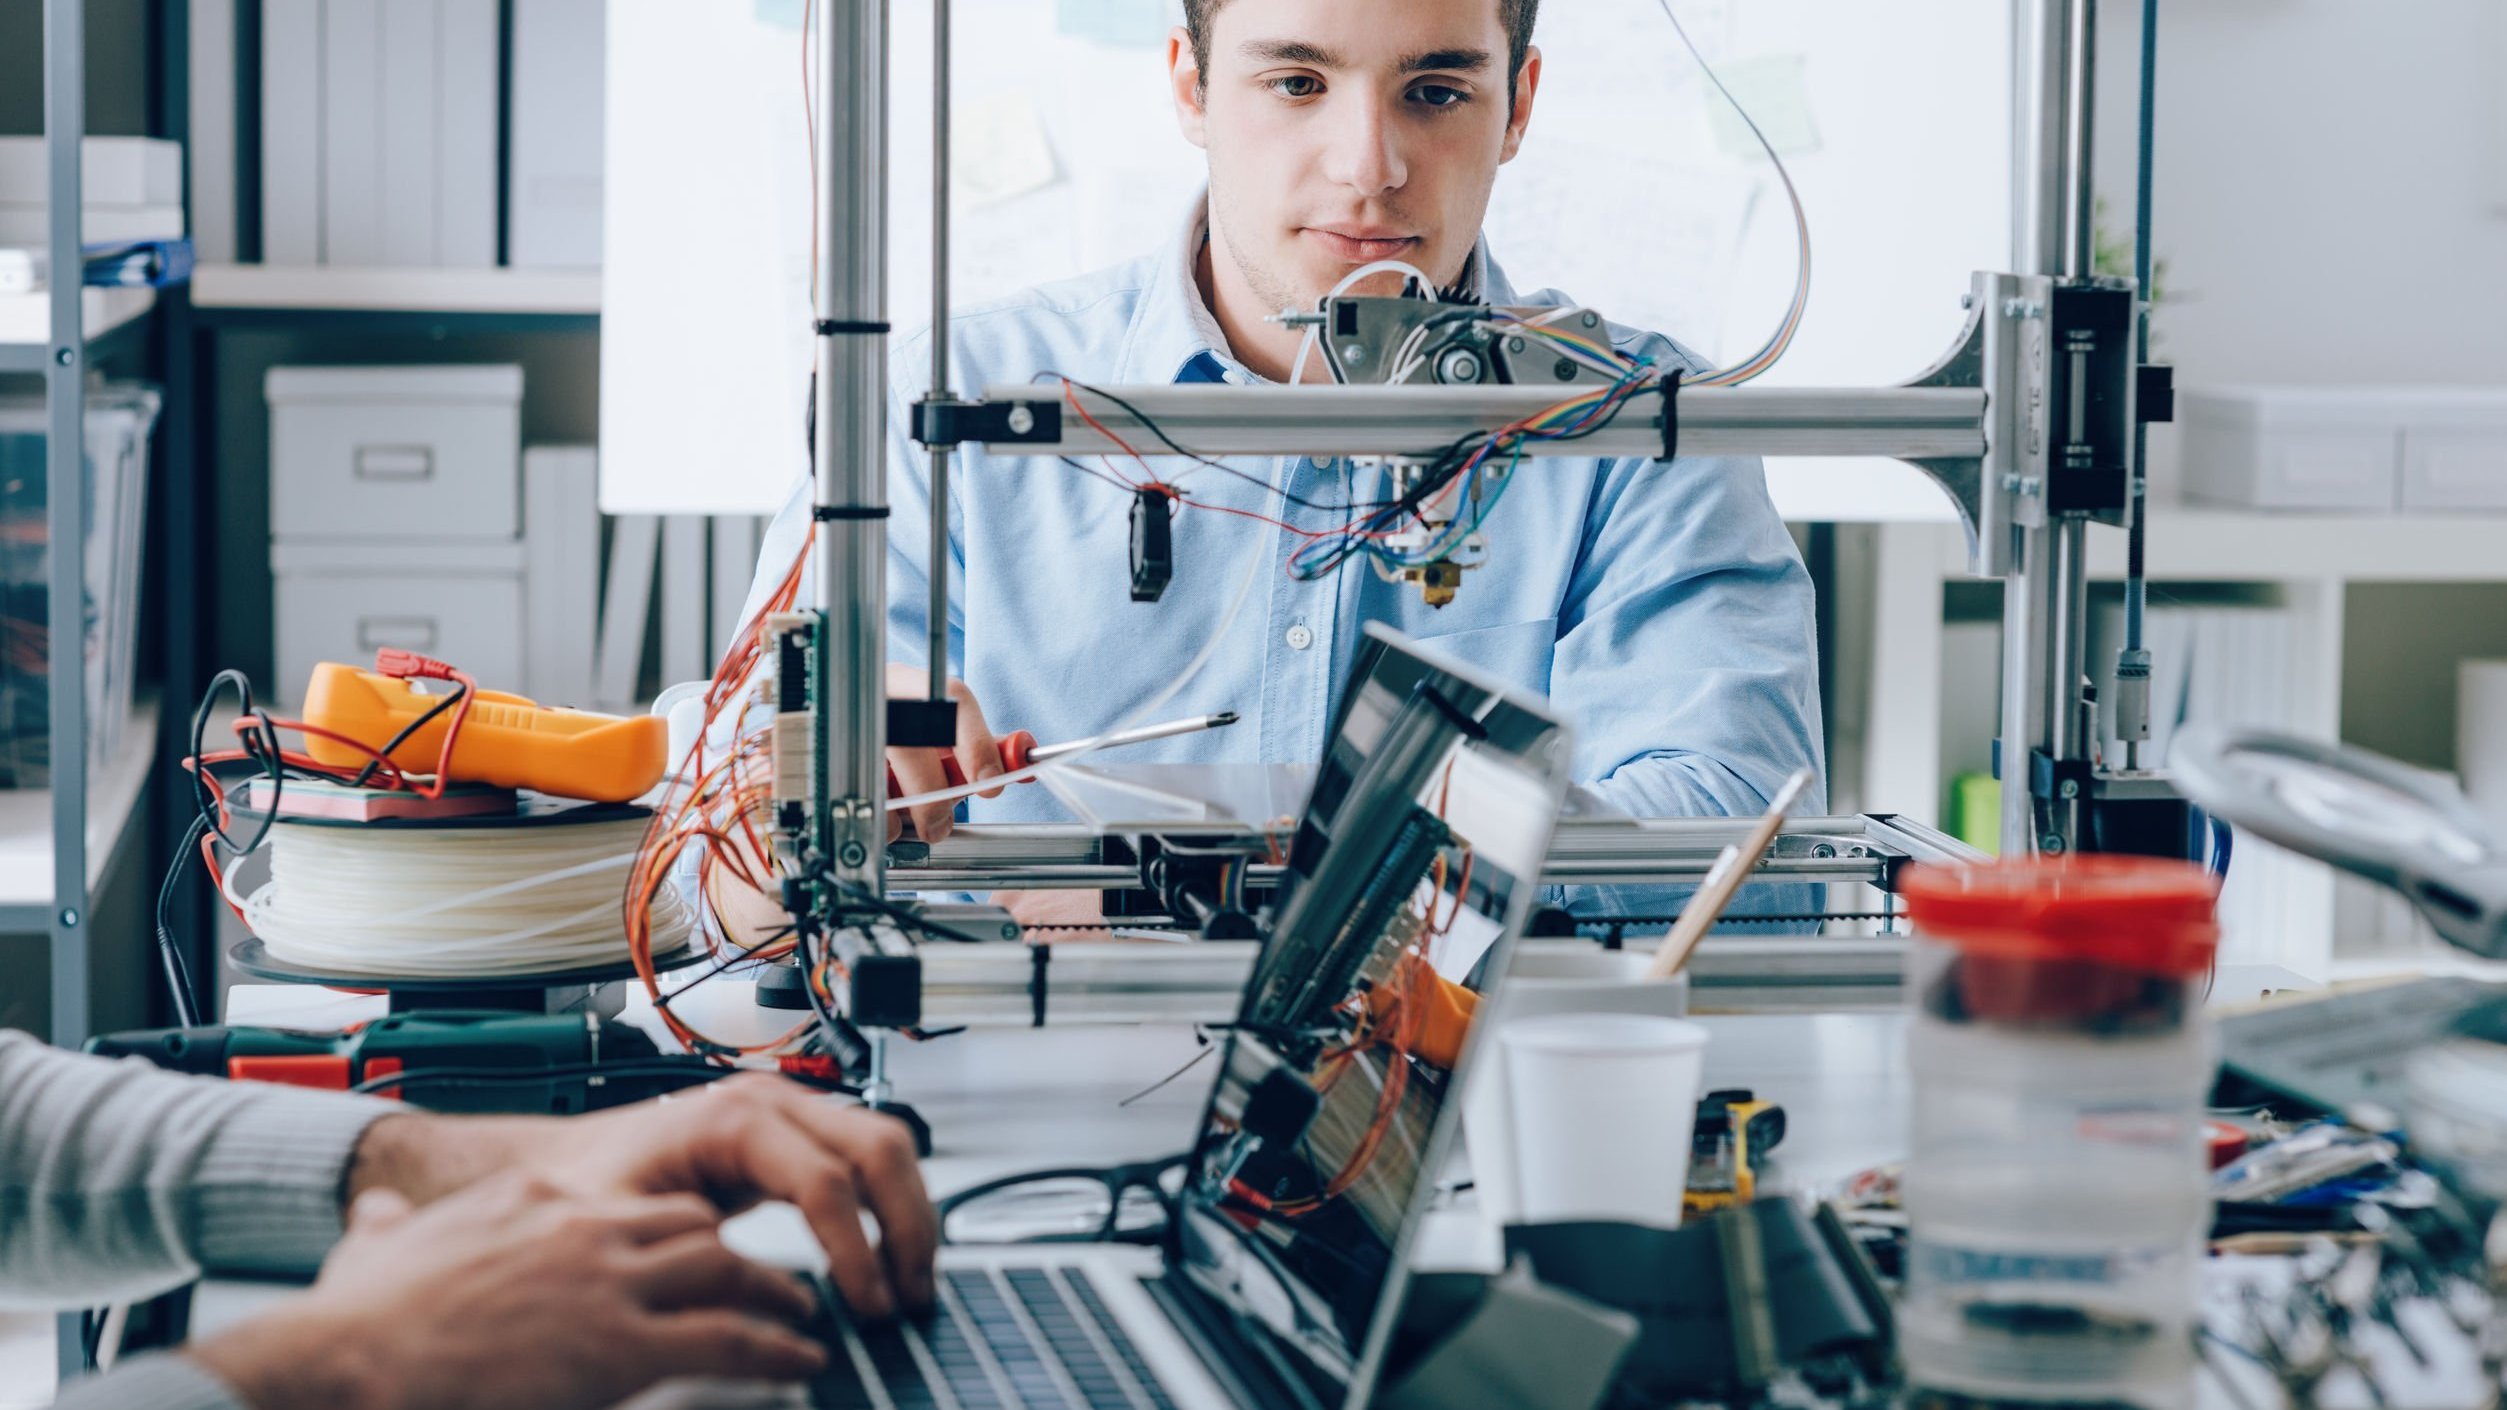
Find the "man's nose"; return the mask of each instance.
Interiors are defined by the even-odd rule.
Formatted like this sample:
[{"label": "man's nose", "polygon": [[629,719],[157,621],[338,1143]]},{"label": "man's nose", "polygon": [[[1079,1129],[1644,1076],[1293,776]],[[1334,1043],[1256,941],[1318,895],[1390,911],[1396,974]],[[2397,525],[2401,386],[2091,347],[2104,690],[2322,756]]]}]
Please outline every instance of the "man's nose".
[{"label": "man's nose", "polygon": [[1326,153],[1325,176],[1368,197],[1399,188],[1406,182],[1406,166],[1395,125],[1379,104],[1371,100],[1348,106],[1332,117],[1333,130]]}]

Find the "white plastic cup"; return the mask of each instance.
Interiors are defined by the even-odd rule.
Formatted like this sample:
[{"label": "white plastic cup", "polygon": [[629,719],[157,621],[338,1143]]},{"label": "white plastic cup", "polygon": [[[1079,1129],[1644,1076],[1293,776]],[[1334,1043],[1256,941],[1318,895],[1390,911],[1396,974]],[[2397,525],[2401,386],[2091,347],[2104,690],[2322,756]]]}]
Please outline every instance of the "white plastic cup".
[{"label": "white plastic cup", "polygon": [[[1679,1019],[1687,1014],[1690,990],[1686,973],[1659,980],[1646,977],[1652,956],[1635,950],[1611,951],[1594,948],[1555,953],[1519,948],[1503,982],[1494,991],[1493,1033],[1518,1020],[1555,1013],[1632,1013]],[[1521,1222],[1521,1183],[1516,1164],[1513,1107],[1503,1058],[1493,1043],[1463,1087],[1464,1131],[1478,1208],[1498,1226]]]},{"label": "white plastic cup", "polygon": [[1666,1229],[1679,1227],[1708,1033],[1701,1025],[1666,1017],[1612,1013],[1562,1013],[1507,1022],[1496,1031],[1511,1118],[1515,1210],[1498,1212],[1502,1222],[1534,1224],[1587,1221],[1625,1222]]}]

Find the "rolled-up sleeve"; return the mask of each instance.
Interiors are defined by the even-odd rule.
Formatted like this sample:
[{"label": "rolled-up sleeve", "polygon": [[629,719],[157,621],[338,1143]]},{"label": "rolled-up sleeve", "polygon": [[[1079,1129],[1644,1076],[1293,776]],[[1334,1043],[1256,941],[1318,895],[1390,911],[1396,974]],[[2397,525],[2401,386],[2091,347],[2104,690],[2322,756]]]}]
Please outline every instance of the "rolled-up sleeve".
[{"label": "rolled-up sleeve", "polygon": [[296,1275],[311,1271],[340,1234],[342,1192],[356,1143],[370,1122],[400,1108],[380,1100],[168,1074],[135,1060],[114,1061],[56,1051],[24,1035],[0,1033],[0,1306],[69,1308],[148,1297],[210,1271]]},{"label": "rolled-up sleeve", "polygon": [[[1812,816],[1826,810],[1814,590],[1798,551],[1769,497],[1760,461],[1745,457],[1612,462],[1598,487],[1555,648],[1552,695],[1579,728],[1577,775],[1602,802],[1637,817],[1747,815],[1761,810],[1792,773],[1807,766],[1815,779],[1796,812]],[[1577,897],[1577,908],[1619,914],[1676,911],[1688,888],[1611,887]],[[1736,914],[1793,912],[1818,905],[1806,887],[1748,886],[1732,909]]]}]

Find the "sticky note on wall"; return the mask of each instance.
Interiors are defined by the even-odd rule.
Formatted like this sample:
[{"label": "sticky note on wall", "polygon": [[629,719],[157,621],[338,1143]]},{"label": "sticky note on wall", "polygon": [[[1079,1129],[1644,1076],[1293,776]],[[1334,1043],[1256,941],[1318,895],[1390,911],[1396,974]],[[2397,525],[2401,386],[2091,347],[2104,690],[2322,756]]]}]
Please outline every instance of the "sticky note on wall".
[{"label": "sticky note on wall", "polygon": [[1056,0],[1056,28],[1061,35],[1117,47],[1152,49],[1163,43],[1174,26],[1181,23],[1181,12],[1176,0]]},{"label": "sticky note on wall", "polygon": [[1780,53],[1726,61],[1716,66],[1716,73],[1731,96],[1730,101],[1710,83],[1698,87],[1717,146],[1725,154],[1739,160],[1764,159],[1764,149],[1749,128],[1752,121],[1780,156],[1789,157],[1817,151],[1821,145],[1807,80],[1805,56]]}]

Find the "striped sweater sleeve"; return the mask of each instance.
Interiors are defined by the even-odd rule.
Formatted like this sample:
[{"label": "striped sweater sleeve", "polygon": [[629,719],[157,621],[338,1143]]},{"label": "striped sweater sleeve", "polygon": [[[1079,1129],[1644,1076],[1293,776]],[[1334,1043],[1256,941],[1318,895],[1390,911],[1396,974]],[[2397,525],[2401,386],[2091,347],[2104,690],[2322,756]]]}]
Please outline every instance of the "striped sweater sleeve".
[{"label": "striped sweater sleeve", "polygon": [[397,1105],[372,1099],[168,1074],[136,1060],[113,1061],[55,1050],[25,1035],[0,1032],[0,1306],[60,1308],[141,1299],[180,1285],[206,1271],[283,1274],[310,1273],[341,1231],[341,1201],[349,1160],[365,1127]]}]

